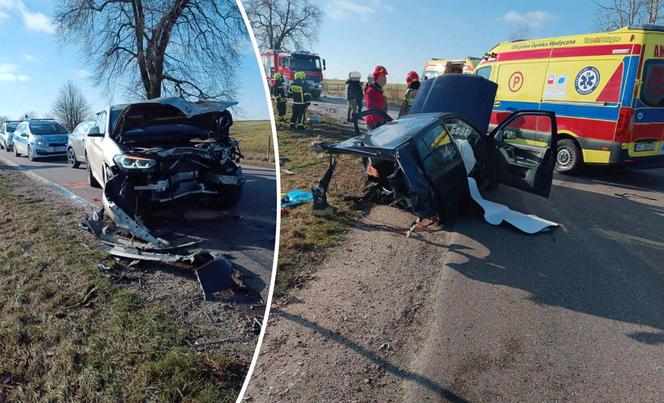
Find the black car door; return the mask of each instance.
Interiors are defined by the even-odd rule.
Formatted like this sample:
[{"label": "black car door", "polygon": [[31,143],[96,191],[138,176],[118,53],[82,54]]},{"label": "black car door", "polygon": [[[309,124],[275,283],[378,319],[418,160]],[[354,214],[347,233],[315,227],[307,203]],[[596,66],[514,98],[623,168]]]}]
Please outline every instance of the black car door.
[{"label": "black car door", "polygon": [[546,197],[549,195],[552,182],[553,172],[555,165],[555,152],[557,145],[557,129],[555,116],[554,112],[540,111],[518,111],[513,113],[492,131],[489,135],[489,150],[487,175],[492,179],[507,185]]},{"label": "black car door", "polygon": [[396,158],[406,178],[406,182],[410,190],[410,196],[413,212],[422,217],[430,217],[436,214],[443,220],[450,217],[458,211],[467,192],[466,174],[461,155],[446,127],[441,124],[436,124],[415,136],[405,145],[398,149]]}]

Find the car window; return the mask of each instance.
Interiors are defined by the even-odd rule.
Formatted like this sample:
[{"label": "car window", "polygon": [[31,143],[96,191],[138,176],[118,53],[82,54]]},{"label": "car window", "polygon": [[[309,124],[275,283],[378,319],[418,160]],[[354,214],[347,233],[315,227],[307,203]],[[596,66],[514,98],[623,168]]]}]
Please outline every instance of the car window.
[{"label": "car window", "polygon": [[100,133],[105,133],[106,129],[106,112],[100,112],[97,116],[96,125],[99,129]]},{"label": "car window", "polygon": [[68,133],[66,129],[58,123],[53,121],[30,121],[29,126],[30,130],[33,135],[47,135],[66,134]]},{"label": "car window", "polygon": [[6,131],[9,133],[11,133],[15,131],[18,125],[18,123],[6,123]]},{"label": "car window", "polygon": [[475,74],[482,77],[486,79],[490,79],[491,73],[491,66],[487,66],[477,69]]},{"label": "car window", "polygon": [[480,138],[480,135],[475,129],[465,122],[459,119],[449,119],[444,122],[445,126],[453,138],[457,140],[467,140],[471,145],[475,145]]},{"label": "car window", "polygon": [[416,137],[414,142],[425,171],[430,177],[436,177],[443,173],[452,163],[454,160],[459,158],[458,152],[452,141],[452,135],[444,125],[436,125],[424,134]]},{"label": "car window", "polygon": [[644,64],[643,73],[643,78],[640,93],[640,98],[643,103],[651,107],[660,107],[664,106],[664,60],[649,60]]}]

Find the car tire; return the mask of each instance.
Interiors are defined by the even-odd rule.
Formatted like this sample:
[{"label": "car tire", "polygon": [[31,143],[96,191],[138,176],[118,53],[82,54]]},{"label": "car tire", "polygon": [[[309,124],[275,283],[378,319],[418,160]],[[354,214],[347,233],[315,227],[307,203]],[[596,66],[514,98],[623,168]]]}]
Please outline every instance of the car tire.
[{"label": "car tire", "polygon": [[32,150],[30,145],[28,145],[27,148],[27,157],[30,161],[34,161],[35,159],[32,153]]},{"label": "car tire", "polygon": [[580,149],[575,141],[570,139],[564,139],[557,142],[556,164],[556,171],[563,174],[572,173],[578,170],[583,163],[582,156]]},{"label": "car tire", "polygon": [[21,156],[20,155],[18,151],[18,148],[16,147],[16,143],[13,147],[14,155],[17,157]]},{"label": "car tire", "polygon": [[5,144],[4,146],[4,141],[0,141],[0,149],[6,149]]},{"label": "car tire", "polygon": [[217,207],[225,209],[234,207],[240,200],[242,195],[243,185],[220,185],[221,194],[217,196],[216,201]]},{"label": "car tire", "polygon": [[5,151],[8,152],[8,153],[13,151],[14,146],[12,145],[11,149],[10,147],[5,147]]},{"label": "car tire", "polygon": [[[94,177],[89,163],[86,163],[86,168],[88,175],[88,183],[91,187],[96,188],[101,188],[101,186],[97,180]],[[88,161],[87,157],[87,153],[86,156],[86,161]]]},{"label": "car tire", "polygon": [[71,168],[77,168],[80,166],[80,162],[76,159],[76,155],[73,149],[74,148],[69,147],[67,150],[67,159],[69,164]]}]

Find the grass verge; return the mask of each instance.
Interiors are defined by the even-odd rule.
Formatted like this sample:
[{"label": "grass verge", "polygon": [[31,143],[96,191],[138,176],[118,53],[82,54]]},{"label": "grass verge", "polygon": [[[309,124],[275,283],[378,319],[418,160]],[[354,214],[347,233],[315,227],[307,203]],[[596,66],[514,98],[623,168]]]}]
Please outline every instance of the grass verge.
[{"label": "grass verge", "polygon": [[272,134],[271,125],[269,120],[257,120],[253,121],[236,121],[231,128],[231,136],[240,141],[240,148],[245,158],[243,161],[258,165],[262,165],[274,167],[274,145],[272,142]]},{"label": "grass verge", "polygon": [[[301,286],[325,257],[325,249],[339,244],[343,239],[348,228],[359,216],[360,212],[355,204],[346,200],[343,195],[360,193],[364,180],[362,159],[345,156],[339,156],[336,170],[329,188],[328,200],[335,209],[335,216],[330,218],[315,217],[311,212],[311,204],[308,203],[285,209],[282,213],[279,257],[275,288],[275,296],[282,298],[288,296],[288,291]],[[289,128],[287,123],[278,122],[277,127],[280,154],[280,158],[288,158],[283,167],[294,174],[281,173],[282,194],[294,189],[310,190],[311,186],[319,181],[328,166],[328,159],[314,153],[308,148],[312,141],[337,142],[353,136],[353,132],[347,127],[333,123],[328,117],[323,117],[323,123],[314,125],[304,130],[294,130]]]},{"label": "grass verge", "polygon": [[92,238],[77,228],[80,212],[32,182],[21,174],[0,166],[0,263],[0,397],[0,401],[192,401],[210,402],[235,401],[247,366],[225,351],[200,352],[193,348],[195,336],[174,321],[181,314],[172,307],[151,303],[103,273],[98,266],[100,262],[113,267],[113,262],[103,257]]},{"label": "grass verge", "polygon": [[[407,88],[407,84],[399,84],[387,83],[383,89],[384,93],[389,103],[399,105],[403,102],[403,98]],[[324,79],[325,93],[326,95],[331,96],[345,98],[346,93],[344,80],[330,79]]]}]

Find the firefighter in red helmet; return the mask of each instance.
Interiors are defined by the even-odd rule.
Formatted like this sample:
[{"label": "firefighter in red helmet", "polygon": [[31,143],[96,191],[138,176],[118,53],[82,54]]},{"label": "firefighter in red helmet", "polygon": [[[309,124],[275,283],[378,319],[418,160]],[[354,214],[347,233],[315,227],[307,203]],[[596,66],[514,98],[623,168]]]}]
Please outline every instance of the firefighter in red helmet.
[{"label": "firefighter in red helmet", "polygon": [[[387,80],[387,70],[382,66],[379,65],[374,68],[373,77],[374,81],[368,86],[365,92],[365,102],[367,110],[376,109],[387,112],[387,102],[383,92],[383,88]],[[364,119],[370,131],[380,126],[385,123],[384,118],[377,115],[367,115]]]},{"label": "firefighter in red helmet", "polygon": [[408,114],[413,105],[415,97],[417,92],[420,87],[420,83],[418,74],[414,71],[410,71],[406,77],[407,89],[405,93],[404,98],[398,116],[399,117],[403,116]]}]

